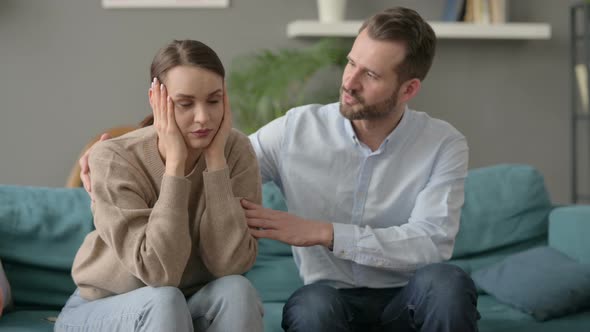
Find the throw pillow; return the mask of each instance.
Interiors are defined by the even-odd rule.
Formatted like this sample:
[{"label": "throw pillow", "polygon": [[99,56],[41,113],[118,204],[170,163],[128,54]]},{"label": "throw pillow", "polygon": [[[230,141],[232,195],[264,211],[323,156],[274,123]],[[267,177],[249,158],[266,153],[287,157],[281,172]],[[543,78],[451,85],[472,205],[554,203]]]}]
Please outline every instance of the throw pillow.
[{"label": "throw pillow", "polygon": [[536,319],[542,321],[563,316],[590,307],[590,266],[583,265],[554,249],[547,246],[540,246],[512,255],[500,262],[472,273],[473,282],[487,293],[493,295],[500,301],[514,307],[531,315]]}]

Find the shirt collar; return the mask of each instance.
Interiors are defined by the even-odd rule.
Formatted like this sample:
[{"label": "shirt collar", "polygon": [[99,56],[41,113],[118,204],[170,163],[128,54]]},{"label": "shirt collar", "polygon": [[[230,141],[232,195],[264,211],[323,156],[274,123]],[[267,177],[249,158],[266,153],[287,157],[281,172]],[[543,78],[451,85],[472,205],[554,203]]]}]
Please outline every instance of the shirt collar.
[{"label": "shirt collar", "polygon": [[[398,132],[403,132],[409,121],[408,119],[410,116],[410,110],[406,104],[404,111],[404,113],[400,121],[396,127],[385,139],[377,151],[381,150],[385,146],[390,142],[392,137],[401,135]],[[342,116],[344,122],[344,126],[347,137],[351,139],[353,143],[357,145],[361,145],[361,143],[358,139],[354,130],[351,120],[348,119]]]}]

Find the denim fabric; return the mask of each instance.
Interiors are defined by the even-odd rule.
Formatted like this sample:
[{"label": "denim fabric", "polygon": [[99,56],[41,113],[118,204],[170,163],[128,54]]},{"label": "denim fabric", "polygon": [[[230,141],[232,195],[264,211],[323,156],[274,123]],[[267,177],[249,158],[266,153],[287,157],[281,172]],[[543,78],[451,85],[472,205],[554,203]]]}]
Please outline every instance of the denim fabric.
[{"label": "denim fabric", "polygon": [[282,326],[285,331],[320,331],[324,332],[357,331],[381,331],[462,332],[477,331],[477,322],[479,314],[476,308],[477,302],[477,295],[473,281],[462,269],[449,264],[432,264],[418,270],[406,286],[398,288],[375,289],[363,288],[336,289],[326,284],[318,283],[302,287],[291,296],[284,308]]},{"label": "denim fabric", "polygon": [[71,296],[59,316],[55,326],[55,332],[101,331],[110,332],[127,332],[132,331],[153,332],[170,331],[181,332],[204,331],[262,331],[262,305],[256,292],[248,280],[242,276],[233,275],[220,278],[211,282],[187,299],[177,287],[143,287],[127,293],[92,301],[85,300],[79,296],[78,290]]}]

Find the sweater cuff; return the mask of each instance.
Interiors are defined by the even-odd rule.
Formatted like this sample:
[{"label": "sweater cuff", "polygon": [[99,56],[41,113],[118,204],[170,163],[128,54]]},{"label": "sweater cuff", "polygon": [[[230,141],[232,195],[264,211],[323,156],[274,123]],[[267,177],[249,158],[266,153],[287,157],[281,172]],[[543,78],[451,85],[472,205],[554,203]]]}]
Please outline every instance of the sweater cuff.
[{"label": "sweater cuff", "polygon": [[355,225],[344,224],[340,223],[333,223],[334,233],[334,239],[333,254],[337,257],[343,259],[350,260],[354,260],[357,240],[356,231]]},{"label": "sweater cuff", "polygon": [[165,174],[162,179],[159,197],[158,198],[158,203],[166,207],[182,209],[188,208],[188,202],[191,186],[191,181],[183,177],[170,176]]},{"label": "sweater cuff", "polygon": [[203,178],[206,196],[210,202],[222,202],[227,200],[227,198],[233,198],[233,192],[229,174],[229,170],[226,166],[226,168],[220,170],[212,171],[211,172],[207,171],[203,172]]}]

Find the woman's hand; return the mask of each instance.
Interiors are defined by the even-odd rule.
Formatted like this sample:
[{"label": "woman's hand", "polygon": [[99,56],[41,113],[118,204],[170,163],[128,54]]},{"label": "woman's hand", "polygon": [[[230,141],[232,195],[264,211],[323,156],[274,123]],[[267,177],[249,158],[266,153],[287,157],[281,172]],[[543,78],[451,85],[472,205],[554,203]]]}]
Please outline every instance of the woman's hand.
[{"label": "woman's hand", "polygon": [[232,128],[232,113],[231,113],[229,100],[227,92],[227,88],[224,84],[224,95],[223,99],[224,113],[220,127],[209,145],[204,150],[208,171],[220,170],[227,167],[224,151],[226,143]]},{"label": "woman's hand", "polygon": [[186,144],[176,122],[173,102],[167,93],[166,87],[157,80],[155,77],[151,87],[151,92],[150,105],[153,111],[154,119],[154,126],[157,131],[159,141],[158,146],[165,159],[166,170],[166,174],[176,176],[184,176],[186,159],[188,154]]}]

